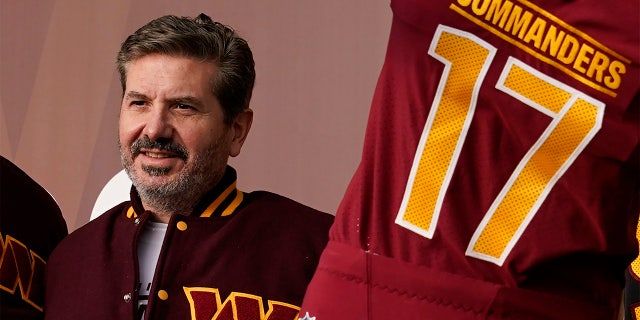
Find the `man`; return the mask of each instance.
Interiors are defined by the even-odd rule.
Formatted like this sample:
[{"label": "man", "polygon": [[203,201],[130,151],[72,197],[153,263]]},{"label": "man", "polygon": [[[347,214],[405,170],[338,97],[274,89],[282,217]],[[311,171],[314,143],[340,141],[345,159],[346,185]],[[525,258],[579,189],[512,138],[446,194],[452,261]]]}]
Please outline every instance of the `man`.
[{"label": "man", "polygon": [[637,253],[635,230],[639,209],[640,74],[639,1],[625,0],[609,5],[597,0],[575,1],[548,0],[544,1],[470,0],[428,1],[391,0],[393,19],[385,63],[376,89],[369,118],[362,161],[337,212],[329,242],[307,291],[300,313],[302,319],[328,320],[355,319],[615,319],[619,309],[625,268]]},{"label": "man", "polygon": [[46,319],[255,319],[291,320],[296,318],[305,288],[315,269],[320,252],[325,245],[332,216],[307,207],[284,197],[263,191],[244,193],[236,188],[236,171],[227,165],[228,156],[238,156],[251,126],[252,112],[249,105],[255,77],[253,56],[246,42],[231,29],[202,14],[195,19],[167,16],[152,21],[124,40],[117,59],[123,90],[119,124],[119,140],[122,163],[132,181],[131,200],[118,205],[70,235],[53,253],[47,278]]},{"label": "man", "polygon": [[67,227],[59,207],[51,195],[41,186],[16,165],[0,155],[0,243],[2,251],[0,255],[0,319],[14,320],[44,319],[43,311],[45,290],[44,286],[46,262],[54,248],[68,233]]}]

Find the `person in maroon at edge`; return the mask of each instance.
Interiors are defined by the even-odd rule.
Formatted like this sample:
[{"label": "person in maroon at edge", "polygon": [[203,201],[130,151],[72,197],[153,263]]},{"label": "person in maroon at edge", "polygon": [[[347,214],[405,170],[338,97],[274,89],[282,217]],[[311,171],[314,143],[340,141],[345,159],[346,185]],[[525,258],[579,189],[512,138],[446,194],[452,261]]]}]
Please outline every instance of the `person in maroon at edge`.
[{"label": "person in maroon at edge", "polygon": [[320,320],[459,319],[615,319],[620,311],[625,269],[637,254],[635,231],[639,211],[640,117],[640,1],[618,0],[615,5],[596,0],[575,1],[557,0],[462,0],[434,1],[390,0],[393,17],[386,56],[371,107],[362,160],[337,211],[329,242],[303,300],[300,318]]},{"label": "person in maroon at edge", "polygon": [[54,198],[41,185],[15,164],[4,157],[0,155],[0,245],[2,249],[0,256],[0,319],[7,320],[35,320],[44,318],[45,276],[48,257],[56,246],[68,233],[67,226],[60,209]]},{"label": "person in maroon at edge", "polygon": [[195,18],[164,16],[150,22],[128,37],[123,43],[117,59],[123,91],[119,123],[119,141],[122,163],[133,183],[130,200],[116,206],[71,234],[52,254],[47,275],[46,319],[234,319],[234,314],[249,319],[292,320],[296,318],[305,289],[316,267],[319,256],[326,243],[333,216],[310,208],[282,196],[264,191],[245,193],[236,188],[236,171],[227,164],[229,156],[238,156],[251,126],[253,115],[249,105],[255,78],[254,63],[248,44],[229,27],[201,14]]}]

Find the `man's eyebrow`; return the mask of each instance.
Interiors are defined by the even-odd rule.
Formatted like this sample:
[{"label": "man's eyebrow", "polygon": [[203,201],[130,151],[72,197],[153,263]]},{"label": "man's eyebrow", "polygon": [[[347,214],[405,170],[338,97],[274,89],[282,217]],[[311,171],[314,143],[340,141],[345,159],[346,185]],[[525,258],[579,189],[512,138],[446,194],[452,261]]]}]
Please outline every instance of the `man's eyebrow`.
[{"label": "man's eyebrow", "polygon": [[197,105],[202,105],[202,104],[201,100],[195,97],[191,96],[180,96],[182,97],[177,97],[168,99],[169,102],[174,103],[182,104]]},{"label": "man's eyebrow", "polygon": [[149,100],[149,98],[144,94],[134,91],[130,91],[124,96],[128,99],[133,100]]},{"label": "man's eyebrow", "polygon": [[[185,104],[196,105],[200,105],[202,104],[201,100],[193,96],[185,95],[187,96],[180,96],[172,98],[167,99],[167,102],[174,103]],[[131,100],[140,100],[147,101],[151,99],[145,94],[134,91],[129,91],[125,96],[126,99]]]}]

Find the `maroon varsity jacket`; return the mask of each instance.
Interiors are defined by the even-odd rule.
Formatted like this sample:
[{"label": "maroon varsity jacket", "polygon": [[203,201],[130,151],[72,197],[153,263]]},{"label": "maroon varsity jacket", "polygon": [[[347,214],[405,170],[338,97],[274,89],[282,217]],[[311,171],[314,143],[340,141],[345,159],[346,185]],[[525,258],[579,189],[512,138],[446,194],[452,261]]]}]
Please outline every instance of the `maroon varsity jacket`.
[{"label": "maroon varsity jacket", "polygon": [[[334,216],[313,209],[279,195],[263,191],[244,193],[236,189],[236,171],[229,166],[224,178],[203,200],[189,216],[174,215],[169,222],[157,266],[144,319],[200,319],[233,320],[249,319],[292,320],[296,318],[305,289],[316,267],[319,256],[327,241],[327,233]],[[56,249],[49,260],[46,286],[45,318],[53,320],[94,319],[137,319],[138,291],[137,243],[142,226],[148,221],[151,214],[143,209],[136,191],[132,187],[131,200],[118,205],[69,235]]]}]

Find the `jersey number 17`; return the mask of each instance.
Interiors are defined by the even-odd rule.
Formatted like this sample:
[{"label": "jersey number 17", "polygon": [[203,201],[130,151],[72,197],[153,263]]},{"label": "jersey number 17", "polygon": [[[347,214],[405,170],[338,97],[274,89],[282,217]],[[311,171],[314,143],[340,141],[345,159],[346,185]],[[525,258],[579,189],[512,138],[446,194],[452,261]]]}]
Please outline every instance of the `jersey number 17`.
[{"label": "jersey number 17", "polygon": [[[494,200],[472,237],[465,255],[502,265],[505,260],[553,187],[599,130],[601,126],[605,104],[538,71],[511,56],[504,66],[495,88],[550,117],[551,122],[521,160],[500,192]],[[496,53],[497,49],[474,35],[460,30],[440,25],[437,29],[428,53],[445,65],[438,89],[421,136],[399,212],[395,223],[429,239],[434,235],[445,195],[464,143],[473,143],[473,137],[466,138],[477,103],[478,92]]]}]

